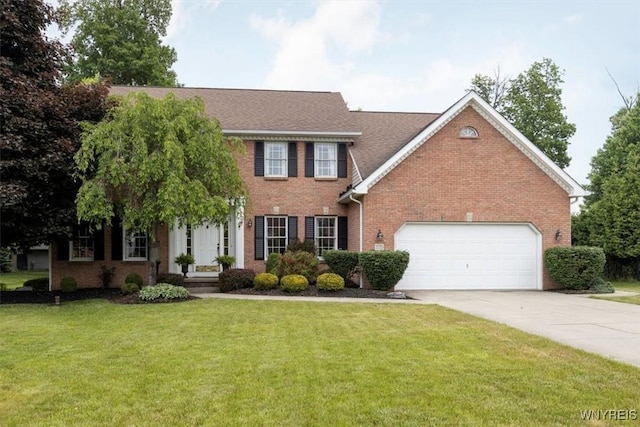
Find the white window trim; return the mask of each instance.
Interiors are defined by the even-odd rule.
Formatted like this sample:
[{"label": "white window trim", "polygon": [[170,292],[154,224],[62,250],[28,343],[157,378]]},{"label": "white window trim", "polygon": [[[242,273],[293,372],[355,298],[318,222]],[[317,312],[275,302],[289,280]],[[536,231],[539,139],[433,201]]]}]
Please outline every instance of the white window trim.
[{"label": "white window trim", "polygon": [[[267,177],[283,178],[288,176],[288,144],[285,142],[265,142],[264,153],[264,176]],[[269,167],[269,161],[273,159],[268,157],[269,150],[269,146],[278,146],[282,147],[282,151],[284,155],[283,167],[282,174],[271,174]]]},{"label": "white window trim", "polygon": [[[333,143],[320,143],[316,142],[314,145],[314,178],[337,178],[337,171],[338,149],[337,144]],[[329,175],[320,175],[318,165],[320,161],[329,161],[333,162],[333,174]],[[319,154],[318,154],[320,146],[330,146],[333,150],[333,159],[319,159]]]},{"label": "white window trim", "polygon": [[[320,249],[320,245],[317,243],[320,237],[318,231],[319,226],[318,223],[319,219],[333,219],[334,222],[333,227],[333,249],[324,249],[327,250],[337,250],[338,246],[338,216],[314,216],[314,241],[317,249],[319,253]],[[320,259],[323,257],[319,254]],[[327,238],[326,236],[322,238]]]},{"label": "white window trim", "polygon": [[471,139],[480,137],[478,131],[474,128],[470,126],[466,126],[462,128],[461,128],[459,132],[459,137],[462,138],[471,138]]},{"label": "white window trim", "polygon": [[125,261],[147,261],[148,259],[149,252],[148,245],[148,233],[144,233],[146,237],[147,249],[146,248],[147,256],[145,257],[128,257],[127,254],[127,234],[128,236],[127,230],[123,228],[122,245],[122,260]]},{"label": "white window trim", "polygon": [[288,242],[288,217],[283,215],[272,215],[268,216],[265,216],[264,227],[264,235],[265,261],[271,253],[280,253],[278,252],[269,252],[269,237],[268,233],[269,227],[269,219],[280,218],[284,218],[284,226],[285,252]]},{"label": "white window trim", "polygon": [[[86,261],[94,261],[95,257],[95,237],[90,233],[86,235],[81,237],[89,237],[93,243],[92,254],[94,254],[90,257],[74,257],[74,240],[82,236],[79,234],[81,230],[77,229],[73,239],[69,240],[69,261],[80,261],[78,262]],[[88,229],[87,232],[88,233]]]}]

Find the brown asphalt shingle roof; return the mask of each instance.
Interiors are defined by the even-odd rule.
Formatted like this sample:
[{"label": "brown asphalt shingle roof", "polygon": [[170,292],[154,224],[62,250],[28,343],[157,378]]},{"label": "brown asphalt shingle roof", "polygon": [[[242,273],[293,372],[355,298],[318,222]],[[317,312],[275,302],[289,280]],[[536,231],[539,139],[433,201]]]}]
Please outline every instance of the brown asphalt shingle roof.
[{"label": "brown asphalt shingle roof", "polygon": [[271,90],[198,88],[180,88],[111,86],[110,94],[125,95],[130,92],[143,91],[153,97],[164,97],[168,92],[173,92],[180,98],[188,98],[197,96],[203,99],[209,114],[219,120],[223,130],[277,131],[326,132],[358,132],[356,125],[350,120],[349,111],[340,93],[336,92],[287,91]]},{"label": "brown asphalt shingle roof", "polygon": [[354,144],[350,149],[363,180],[367,177],[438,117],[441,114],[423,113],[373,112],[351,111],[350,116],[351,120],[363,134],[356,138]]}]

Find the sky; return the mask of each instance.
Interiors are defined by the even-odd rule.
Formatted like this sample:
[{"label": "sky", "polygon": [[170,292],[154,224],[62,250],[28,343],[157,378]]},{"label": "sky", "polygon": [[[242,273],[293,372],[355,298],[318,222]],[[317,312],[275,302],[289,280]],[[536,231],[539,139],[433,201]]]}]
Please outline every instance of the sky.
[{"label": "sky", "polygon": [[569,153],[572,160],[566,171],[580,183],[587,183],[591,160],[612,130],[608,119],[624,104],[609,73],[625,96],[634,95],[640,88],[640,1],[499,1],[343,0],[326,1],[172,0],[173,14],[164,42],[177,50],[178,60],[174,65],[180,83],[188,87],[240,88],[333,91],[341,92],[350,109],[440,113],[464,96],[473,76],[478,73],[493,76],[498,67],[502,76],[513,78],[544,58],[551,58],[564,72],[562,100],[568,121],[576,125],[577,131],[570,140]]}]

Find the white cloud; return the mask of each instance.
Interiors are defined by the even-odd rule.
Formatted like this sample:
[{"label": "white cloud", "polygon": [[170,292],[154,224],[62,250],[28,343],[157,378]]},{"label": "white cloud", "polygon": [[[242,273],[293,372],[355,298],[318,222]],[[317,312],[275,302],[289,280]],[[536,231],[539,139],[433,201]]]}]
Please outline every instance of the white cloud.
[{"label": "white cloud", "polygon": [[195,1],[177,0],[171,0],[172,14],[167,30],[165,41],[176,38],[194,16],[204,10],[215,11],[223,0],[199,0]]},{"label": "white cloud", "polygon": [[584,16],[580,13],[576,13],[565,17],[564,22],[568,24],[576,24],[582,22]]}]

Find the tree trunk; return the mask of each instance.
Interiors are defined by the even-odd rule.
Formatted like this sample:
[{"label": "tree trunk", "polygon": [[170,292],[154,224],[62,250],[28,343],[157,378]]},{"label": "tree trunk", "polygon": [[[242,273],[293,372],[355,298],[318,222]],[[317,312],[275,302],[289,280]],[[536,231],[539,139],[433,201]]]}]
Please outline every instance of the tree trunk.
[{"label": "tree trunk", "polygon": [[149,284],[154,286],[157,282],[157,278],[160,262],[160,250],[159,245],[157,239],[152,239],[150,246],[150,250],[148,267],[149,276],[148,274]]}]

